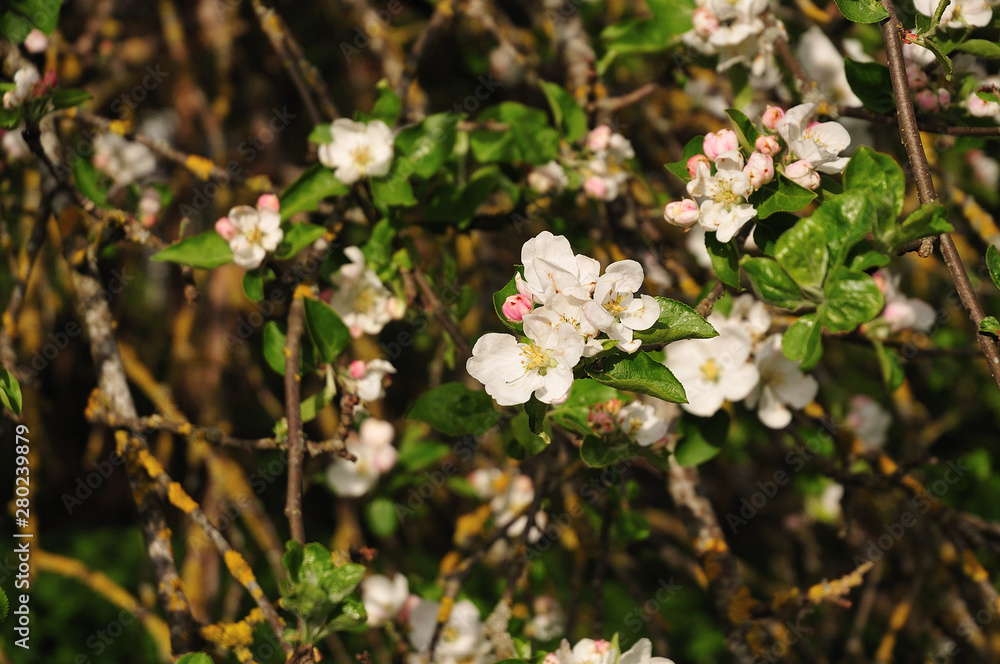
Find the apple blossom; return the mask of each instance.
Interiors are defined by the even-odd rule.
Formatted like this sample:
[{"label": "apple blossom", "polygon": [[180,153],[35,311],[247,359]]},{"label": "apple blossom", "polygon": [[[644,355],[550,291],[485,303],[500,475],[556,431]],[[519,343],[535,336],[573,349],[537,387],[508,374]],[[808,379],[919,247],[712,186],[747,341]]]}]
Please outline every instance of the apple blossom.
[{"label": "apple blossom", "polygon": [[814,190],[820,186],[821,182],[821,177],[812,167],[808,161],[800,160],[787,165],[784,170],[784,175],[797,184],[807,189]]},{"label": "apple blossom", "polygon": [[659,316],[659,306],[655,298],[645,294],[637,298],[632,294],[642,285],[644,275],[641,265],[635,260],[625,260],[612,263],[602,276],[598,278],[594,293],[594,299],[584,302],[583,313],[592,325],[617,341],[617,346],[627,352],[637,351],[642,342],[633,339],[633,330],[646,330],[655,323]]},{"label": "apple blossom", "polygon": [[616,664],[619,654],[618,649],[612,646],[610,642],[602,639],[597,640],[585,638],[579,641],[571,648],[568,641],[564,639],[561,643],[560,648],[554,653],[559,664]]},{"label": "apple blossom", "polygon": [[340,316],[348,327],[352,337],[358,338],[363,334],[378,334],[390,320],[401,317],[398,299],[384,285],[372,269],[367,267],[366,260],[361,250],[355,246],[350,246],[343,250],[350,262],[342,266],[339,271],[331,280],[336,289],[330,297],[330,305]]},{"label": "apple blossom", "polygon": [[609,146],[610,138],[613,132],[612,128],[607,125],[600,125],[589,132],[587,138],[587,145],[590,150],[595,151],[606,150]]},{"label": "apple blossom", "polygon": [[30,64],[19,69],[14,75],[13,80],[15,88],[4,93],[3,100],[3,105],[5,109],[12,110],[20,107],[32,94],[33,87],[40,81],[40,76],[37,69]]},{"label": "apple blossom", "polygon": [[530,187],[536,191],[543,194],[548,192],[559,193],[569,184],[569,180],[562,166],[557,161],[553,160],[543,165],[532,169],[527,178],[527,182]]},{"label": "apple blossom", "polygon": [[707,39],[719,29],[720,23],[718,19],[712,11],[704,7],[700,7],[695,9],[692,15],[693,30],[697,36],[703,39]]},{"label": "apple blossom", "polygon": [[[583,185],[583,189],[586,194],[592,198],[603,200],[613,200],[617,195],[608,198],[609,188],[604,178],[595,175],[587,178]],[[617,194],[616,188],[614,193]]]},{"label": "apple blossom", "polygon": [[25,38],[24,45],[27,51],[34,54],[42,53],[48,48],[49,42],[49,37],[41,30],[37,28],[33,28]]},{"label": "apple blossom", "polygon": [[764,153],[758,152],[753,152],[749,158],[743,170],[749,178],[751,186],[756,190],[768,183],[773,179],[775,172],[772,158]]},{"label": "apple blossom", "polygon": [[[490,651],[490,645],[487,639],[479,612],[475,605],[469,600],[459,600],[453,605],[446,623],[441,631],[434,653],[434,664],[483,664],[485,655]],[[437,624],[437,619],[441,604],[420,598],[409,612],[409,624],[408,639],[417,652],[416,661],[425,664],[429,663],[428,653]]]},{"label": "apple blossom", "polygon": [[514,322],[520,322],[525,314],[531,311],[532,307],[532,299],[524,295],[518,294],[507,297],[501,309],[503,315],[508,319]]},{"label": "apple blossom", "polygon": [[786,427],[791,421],[792,415],[789,407],[800,409],[809,404],[815,397],[818,390],[818,384],[814,377],[802,373],[798,363],[786,358],[782,350],[782,338],[779,333],[767,338],[757,350],[755,359],[760,378],[759,384],[747,398],[747,405],[752,408],[757,407],[759,420],[771,429],[780,429]]},{"label": "apple blossom", "polygon": [[267,253],[275,251],[283,238],[283,232],[280,226],[280,214],[270,207],[255,208],[241,204],[231,209],[228,216],[221,219],[216,224],[217,232],[225,238],[229,235],[228,240],[233,253],[234,261],[239,266],[249,270],[260,266]]},{"label": "apple blossom", "polygon": [[619,427],[623,433],[640,446],[649,446],[661,440],[666,436],[668,429],[668,424],[666,420],[657,416],[654,407],[650,404],[635,401],[619,409],[616,419]]},{"label": "apple blossom", "polygon": [[747,292],[735,298],[728,316],[728,320],[740,324],[750,335],[754,341],[763,338],[771,327],[772,319],[765,304]]},{"label": "apple blossom", "polygon": [[845,67],[845,59],[839,50],[820,27],[815,25],[806,30],[800,38],[796,54],[801,65],[811,80],[815,81],[819,91],[828,102],[851,106],[861,106],[862,102],[854,93],[847,79]]},{"label": "apple blossom", "polygon": [[675,664],[671,659],[660,657],[652,657],[652,646],[649,638],[643,638],[638,641],[627,651],[622,654],[617,663],[618,664]]},{"label": "apple blossom", "polygon": [[497,492],[499,484],[504,477],[503,472],[498,468],[481,468],[473,471],[468,475],[466,479],[476,492],[479,498],[485,500],[493,497]]},{"label": "apple blossom", "polygon": [[321,163],[334,171],[334,175],[342,182],[349,185],[364,177],[386,175],[389,171],[394,153],[393,146],[393,136],[390,128],[382,120],[375,120],[366,124],[343,118],[334,121],[330,128],[332,141],[319,146],[318,157]]},{"label": "apple blossom", "polygon": [[929,77],[919,64],[911,62],[906,65],[907,82],[910,89],[914,91],[918,91],[927,87],[929,83]]},{"label": "apple blossom", "polygon": [[885,444],[888,430],[892,421],[892,415],[876,401],[865,395],[855,395],[850,401],[850,408],[846,417],[845,424],[853,430],[858,441],[864,446],[870,449],[881,449]]},{"label": "apple blossom", "polygon": [[153,173],[156,169],[157,164],[155,154],[145,145],[131,141],[116,133],[105,133],[96,137],[93,143],[94,150],[93,165],[108,175],[120,186],[126,186],[131,183],[140,180]]},{"label": "apple blossom", "polygon": [[528,240],[522,247],[521,262],[524,268],[523,281],[516,277],[519,293],[524,294],[530,293],[536,302],[546,304],[551,297],[558,293],[566,293],[582,299],[589,299],[600,270],[600,264],[594,259],[580,255],[574,255],[568,239],[563,236],[556,236],[548,231],[544,231],[537,236]]},{"label": "apple blossom", "polygon": [[534,599],[532,606],[534,614],[531,620],[525,628],[525,634],[541,641],[548,641],[560,637],[566,630],[566,615],[558,601],[549,595],[542,595]]},{"label": "apple blossom", "polygon": [[705,136],[703,144],[703,150],[706,157],[711,160],[715,159],[724,152],[735,151],[739,149],[739,141],[736,133],[732,130],[727,129],[723,129],[716,132],[710,132]]},{"label": "apple blossom", "polygon": [[[982,99],[978,94],[978,90],[984,90],[984,87],[980,87],[969,94],[966,102],[969,113],[976,117],[995,117],[1000,116],[1000,103],[995,101]],[[985,91],[992,92],[997,95],[997,86],[995,82],[991,88],[985,86]]]},{"label": "apple blossom", "polygon": [[391,580],[385,576],[376,574],[366,577],[361,583],[362,600],[368,617],[367,624],[372,627],[377,627],[396,618],[401,612],[409,598],[408,582],[405,576],[397,573]]},{"label": "apple blossom", "polygon": [[361,424],[358,432],[350,432],[344,442],[346,449],[357,457],[355,461],[337,457],[327,469],[327,481],[334,492],[339,496],[356,497],[364,495],[375,485],[381,475],[389,470],[395,465],[398,453],[391,443],[395,436],[394,427],[388,422],[370,417]]},{"label": "apple blossom", "polygon": [[796,158],[805,162],[813,169],[824,173],[835,174],[842,172],[849,161],[849,157],[841,157],[840,153],[849,146],[851,139],[846,129],[838,122],[810,122],[815,106],[811,103],[806,103],[789,109],[778,123],[776,129],[784,140],[790,151]]},{"label": "apple blossom", "polygon": [[696,224],[699,218],[699,209],[697,203],[691,199],[683,199],[679,201],[674,201],[666,205],[664,213],[664,219],[669,223],[686,229]]},{"label": "apple blossom", "polygon": [[915,93],[914,100],[916,104],[923,113],[934,113],[939,109],[940,105],[939,97],[936,91],[924,88]]},{"label": "apple blossom", "polygon": [[754,147],[757,152],[772,157],[782,150],[780,144],[774,136],[762,134],[756,138]]},{"label": "apple blossom", "polygon": [[387,375],[397,373],[396,369],[389,361],[378,358],[366,363],[360,360],[352,362],[349,368],[350,379],[344,379],[345,389],[356,394],[361,401],[366,402],[376,401],[384,396],[384,380]]},{"label": "apple blossom", "polygon": [[698,221],[707,231],[715,231],[719,242],[728,242],[746,222],[755,217],[757,213],[753,206],[746,202],[746,198],[752,191],[749,177],[742,171],[743,165],[742,158],[737,151],[723,153],[716,160],[716,172],[713,176],[705,164],[699,164],[697,175],[687,186],[688,193],[700,200],[699,205],[700,215]]},{"label": "apple blossom", "polygon": [[[951,0],[941,16],[941,25],[955,29],[960,29],[970,27],[983,27],[989,25],[992,19],[992,9],[989,3],[984,0]],[[934,16],[939,3],[935,0],[914,0],[914,6],[917,11],[926,16]]]},{"label": "apple blossom", "polygon": [[776,131],[779,123],[785,115],[784,110],[779,107],[768,105],[762,115],[761,119],[763,126],[772,131]]},{"label": "apple blossom", "polygon": [[698,165],[700,163],[704,163],[709,166],[711,166],[711,160],[704,154],[700,154],[700,153],[689,158],[686,163],[686,168],[689,175],[692,178],[696,176]]}]

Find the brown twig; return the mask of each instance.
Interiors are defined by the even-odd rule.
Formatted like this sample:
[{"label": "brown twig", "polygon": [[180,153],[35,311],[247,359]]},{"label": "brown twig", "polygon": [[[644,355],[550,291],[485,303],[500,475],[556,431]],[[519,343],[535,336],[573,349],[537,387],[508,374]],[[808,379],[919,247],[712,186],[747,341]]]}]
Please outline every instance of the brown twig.
[{"label": "brown twig", "polygon": [[321,123],[321,116],[304,79],[289,51],[286,47],[286,40],[281,22],[274,9],[265,7],[261,0],[252,0],[252,5],[261,27],[290,77],[297,90],[314,125]]},{"label": "brown twig", "polygon": [[300,400],[300,380],[299,369],[301,342],[303,332],[304,304],[302,298],[298,296],[294,299],[289,311],[285,352],[285,384],[286,412],[288,427],[288,480],[285,513],[289,521],[292,539],[301,544],[305,543],[302,506],[303,439]]},{"label": "brown twig", "polygon": [[[928,204],[937,200],[937,195],[921,139],[908,86],[900,34],[901,27],[892,0],[882,0],[882,4],[889,13],[889,18],[882,22],[881,27],[896,105],[900,133],[905,147],[921,204]],[[942,255],[960,298],[977,332],[985,315],[950,234],[944,233],[938,239]],[[1000,389],[1000,351],[992,338],[986,335],[978,335],[978,340],[996,384]],[[930,245],[931,239],[924,238],[925,245]],[[930,251],[922,246],[921,253]]]},{"label": "brown twig", "polygon": [[[1000,126],[985,127],[975,126],[952,126],[935,124],[917,120],[917,128],[923,132],[955,136],[1000,137]],[[894,114],[880,114],[863,107],[848,107],[842,106],[837,108],[838,115],[863,119],[887,125],[894,126],[898,125],[898,116]]]},{"label": "brown twig", "polygon": [[710,292],[706,295],[704,299],[699,302],[695,309],[697,314],[704,318],[711,314],[715,304],[725,293],[725,286],[720,279],[713,286]]}]

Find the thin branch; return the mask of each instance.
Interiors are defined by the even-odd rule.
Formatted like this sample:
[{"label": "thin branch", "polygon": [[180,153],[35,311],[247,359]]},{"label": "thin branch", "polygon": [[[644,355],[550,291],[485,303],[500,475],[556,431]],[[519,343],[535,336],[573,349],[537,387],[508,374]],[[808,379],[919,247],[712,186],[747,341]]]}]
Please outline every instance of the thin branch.
[{"label": "thin branch", "polygon": [[715,304],[725,293],[725,286],[720,279],[714,285],[710,292],[706,296],[696,307],[694,311],[704,318],[711,314]]},{"label": "thin branch", "polygon": [[304,450],[300,401],[300,380],[299,369],[301,342],[303,332],[304,304],[301,297],[295,297],[289,311],[285,352],[285,390],[288,431],[288,480],[285,513],[289,521],[292,539],[301,544],[305,543],[304,529],[302,512],[303,454]]},{"label": "thin branch", "polygon": [[425,306],[445,329],[461,353],[467,357],[472,355],[472,349],[459,328],[457,323],[453,320],[429,284],[424,274],[418,270],[414,270],[413,275],[420,291]]},{"label": "thin branch", "polygon": [[[990,137],[1000,137],[1000,126],[987,127],[983,126],[955,126],[934,124],[923,121],[917,121],[917,125],[920,131],[930,133],[957,136]],[[838,115],[863,119],[891,126],[898,126],[898,117],[894,114],[879,114],[863,107],[853,107],[839,106],[837,110]]]},{"label": "thin branch", "polygon": [[252,0],[252,5],[261,27],[291,78],[303,102],[313,124],[321,123],[321,117],[305,80],[285,45],[286,41],[282,25],[274,9],[266,7],[260,0]]}]

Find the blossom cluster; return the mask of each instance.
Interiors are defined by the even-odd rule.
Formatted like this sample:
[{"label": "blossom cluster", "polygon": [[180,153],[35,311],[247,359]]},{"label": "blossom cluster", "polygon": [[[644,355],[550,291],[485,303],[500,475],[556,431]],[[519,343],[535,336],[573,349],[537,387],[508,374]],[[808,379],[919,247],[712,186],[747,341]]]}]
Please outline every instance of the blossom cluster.
[{"label": "blossom cluster", "polygon": [[623,438],[628,441],[646,447],[664,443],[668,432],[668,420],[657,415],[655,407],[651,404],[636,401],[626,404],[617,399],[593,405],[588,414],[588,423],[596,433],[612,441]]},{"label": "blossom cluster", "polygon": [[753,77],[761,81],[777,82],[780,76],[774,60],[774,42],[780,38],[787,38],[784,26],[770,11],[768,0],[698,0],[692,16],[693,27],[682,36],[683,43],[706,55],[718,55],[717,71],[723,72],[738,63],[746,66]]},{"label": "blossom cluster", "polygon": [[340,316],[348,327],[352,337],[359,338],[363,334],[378,334],[390,320],[399,320],[405,313],[405,303],[387,288],[372,269],[368,267],[363,252],[356,246],[345,247],[344,254],[349,260],[332,278],[334,289],[321,295]]},{"label": "blossom cluster", "polygon": [[280,203],[276,195],[266,194],[258,198],[256,208],[245,205],[236,206],[231,209],[228,216],[220,218],[215,225],[215,231],[229,242],[236,264],[246,269],[254,269],[260,266],[267,253],[275,251],[283,238],[283,232],[280,226]]},{"label": "blossom cluster", "polygon": [[851,137],[839,122],[813,122],[814,104],[808,103],[791,108],[787,112],[769,105],[762,118],[762,130],[748,156],[745,160],[736,132],[726,129],[706,134],[702,152],[689,158],[686,165],[691,179],[687,185],[687,192],[694,198],[668,203],[663,215],[667,222],[685,228],[698,224],[707,231],[715,232],[719,242],[728,242],[757,212],[748,199],[753,193],[774,179],[776,171],[803,187],[815,190],[820,186],[820,173],[836,174],[843,171],[849,159],[839,154],[850,145]]},{"label": "blossom cluster", "polygon": [[395,431],[391,423],[369,416],[361,424],[358,432],[351,431],[344,442],[347,450],[355,456],[355,461],[337,457],[327,469],[327,480],[331,488],[337,495],[349,497],[358,497],[367,493],[375,484],[381,475],[389,471],[396,463],[398,453],[392,442],[395,437]]},{"label": "blossom cluster", "polygon": [[659,317],[659,305],[653,296],[635,294],[644,279],[643,268],[637,261],[625,260],[612,263],[601,275],[598,260],[574,253],[567,238],[545,231],[523,244],[521,255],[524,273],[515,277],[518,293],[507,298],[502,312],[513,323],[521,323],[528,342],[524,344],[511,334],[488,333],[477,341],[467,365],[468,373],[485,385],[486,391],[501,405],[525,404],[533,394],[541,403],[560,404],[568,397],[575,367],[582,358],[593,356],[605,348],[600,337],[602,333],[619,348],[627,352],[637,351],[641,343],[633,337],[634,331],[649,329]]},{"label": "blossom cluster", "polygon": [[600,125],[589,132],[586,138],[585,147],[581,155],[563,159],[562,163],[554,160],[533,169],[526,180],[533,190],[543,194],[557,194],[570,187],[571,179],[566,170],[574,174],[572,180],[582,182],[582,189],[589,198],[604,201],[612,201],[620,195],[630,175],[628,163],[635,155],[633,146],[622,134],[615,132],[607,125]]},{"label": "blossom cluster", "polygon": [[680,406],[692,414],[703,417],[713,416],[727,400],[731,402],[745,401],[748,407],[757,409],[758,417],[765,426],[775,429],[785,428],[793,417],[791,410],[805,408],[815,397],[819,388],[816,379],[802,372],[798,363],[786,358],[782,350],[780,333],[767,336],[772,320],[764,305],[746,293],[736,299],[728,317],[716,312],[707,319],[719,333],[717,337],[701,340],[681,340],[667,346],[665,363],[685,388],[689,402]]}]

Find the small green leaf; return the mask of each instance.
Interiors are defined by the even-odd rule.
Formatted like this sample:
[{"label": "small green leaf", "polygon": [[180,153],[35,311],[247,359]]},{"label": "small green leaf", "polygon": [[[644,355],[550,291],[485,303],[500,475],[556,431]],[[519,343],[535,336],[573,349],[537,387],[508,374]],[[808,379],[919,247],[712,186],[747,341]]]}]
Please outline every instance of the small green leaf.
[{"label": "small green leaf", "polygon": [[315,211],[323,199],[334,196],[340,196],[349,192],[350,188],[334,176],[333,172],[317,162],[308,168],[280,194],[280,209],[281,219],[284,220],[301,211]]},{"label": "small green leaf", "polygon": [[686,183],[692,179],[687,170],[687,161],[692,157],[699,154],[703,154],[703,149],[704,135],[699,135],[688,141],[683,151],[683,156],[681,160],[677,162],[672,162],[665,165],[666,169],[675,175],[681,180]]},{"label": "small green leaf", "polygon": [[388,127],[392,128],[398,120],[402,109],[402,102],[400,98],[388,83],[386,79],[382,79],[377,84],[380,94],[370,114],[361,114],[361,120],[367,122],[374,120],[380,120],[385,123]]},{"label": "small green leaf", "polygon": [[367,503],[364,509],[366,520],[373,534],[378,537],[388,537],[394,534],[399,524],[395,505],[392,500],[384,497],[378,497]]},{"label": "small green leaf", "polygon": [[332,133],[330,124],[317,124],[311,131],[307,139],[311,143],[318,145],[330,143],[333,141]]},{"label": "small green leaf", "polygon": [[692,308],[675,300],[662,297],[656,297],[659,307],[660,313],[659,317],[652,327],[634,333],[634,338],[639,340],[644,344],[662,344],[683,339],[705,339],[718,336],[718,332]]},{"label": "small green leaf", "polygon": [[585,436],[580,447],[580,454],[581,458],[588,466],[598,468],[608,466],[616,460],[617,456],[607,440],[602,437],[590,434]]},{"label": "small green leaf", "polygon": [[889,392],[893,392],[899,388],[905,378],[905,374],[903,370],[903,361],[900,355],[896,351],[886,348],[880,341],[872,341],[874,347],[884,382]]},{"label": "small green leaf", "polygon": [[680,466],[697,466],[715,457],[720,451],[728,436],[730,421],[729,414],[721,410],[714,415],[708,418],[697,417],[687,412],[683,413],[679,421],[679,428],[681,436],[676,446],[675,457]]},{"label": "small green leaf", "polygon": [[844,262],[852,248],[864,238],[871,229],[872,219],[877,213],[866,190],[851,189],[842,194],[830,196],[814,211],[810,218],[812,222],[825,231],[826,243],[830,253],[829,267],[836,267]]},{"label": "small green leaf", "polygon": [[321,360],[325,363],[332,363],[349,346],[351,338],[349,330],[335,310],[325,302],[307,297],[304,301],[305,326],[310,338],[317,349]]},{"label": "small green leaf", "polygon": [[875,62],[860,62],[847,58],[845,62],[845,71],[847,80],[852,90],[862,102],[864,106],[877,113],[889,113],[895,109],[895,99],[893,95],[888,67]]},{"label": "small green leaf", "polygon": [[766,219],[760,219],[756,221],[753,233],[754,242],[764,255],[773,257],[778,238],[785,232],[796,224],[801,218],[786,212],[772,214]]},{"label": "small green leaf", "polygon": [[822,327],[818,321],[818,314],[812,313],[798,318],[785,332],[782,337],[782,349],[785,356],[792,361],[800,361],[802,370],[808,370],[814,367],[822,356]]},{"label": "small green leaf", "polygon": [[726,112],[733,124],[741,145],[747,151],[752,152],[755,148],[755,143],[759,133],[756,127],[745,114],[735,108],[729,108]]},{"label": "small green leaf", "polygon": [[996,337],[1000,337],[1000,322],[995,316],[987,316],[980,322],[979,329],[980,332]]},{"label": "small green leaf", "polygon": [[22,393],[18,382],[13,374],[5,368],[0,365],[0,404],[16,415],[20,415],[22,406]]},{"label": "small green leaf", "polygon": [[980,58],[993,60],[1000,59],[1000,45],[993,41],[982,39],[969,39],[956,44],[954,50],[966,52]]},{"label": "small green leaf", "polygon": [[0,129],[9,130],[16,129],[21,123],[21,108],[17,107],[12,109],[7,109],[0,106]]},{"label": "small green leaf", "polygon": [[893,250],[911,241],[951,232],[954,230],[952,226],[946,219],[946,210],[939,200],[935,202],[923,205],[904,219],[891,233],[884,234],[880,239],[889,241],[889,246]]},{"label": "small green leaf", "polygon": [[758,219],[765,219],[778,212],[796,212],[803,209],[816,197],[816,193],[799,185],[778,173],[773,180],[750,196],[749,201],[756,208]]},{"label": "small green leaf", "polygon": [[666,366],[652,359],[647,352],[639,351],[630,355],[617,350],[617,355],[613,355],[586,367],[587,374],[596,381],[616,389],[650,395],[674,403],[687,403],[687,398],[683,386]]},{"label": "small green leaf", "polygon": [[761,299],[770,304],[791,310],[795,310],[807,304],[800,290],[794,281],[777,262],[770,258],[745,257],[741,263],[748,275],[755,291]]},{"label": "small green leaf", "polygon": [[741,290],[739,271],[740,259],[739,248],[735,237],[728,242],[723,243],[718,240],[715,233],[705,233],[705,242],[713,268],[720,281],[737,291]]},{"label": "small green leaf", "polygon": [[[265,323],[263,331],[263,353],[266,363],[277,373],[284,376],[285,370],[285,359],[284,350],[287,334],[284,325],[276,321],[272,320]],[[318,363],[316,348],[309,339],[308,335],[304,335],[301,343],[299,369],[300,373],[314,369]]]},{"label": "small green leaf", "polygon": [[275,253],[275,257],[280,260],[286,260],[292,258],[302,250],[326,234],[326,229],[321,226],[302,222],[290,225]]},{"label": "small green leaf", "polygon": [[429,179],[439,172],[443,164],[452,154],[457,137],[457,126],[461,116],[455,113],[438,113],[427,117],[418,124],[402,130],[396,137],[394,144],[396,152],[394,170],[401,179],[408,180],[411,176],[422,179]]},{"label": "small green leaf", "polygon": [[451,449],[449,445],[443,443],[415,438],[407,438],[401,443],[397,460],[398,465],[408,471],[413,472],[422,470],[435,463],[447,455]]},{"label": "small green leaf", "polygon": [[205,652],[198,652],[196,653],[189,653],[176,660],[175,664],[213,664],[213,660]]},{"label": "small green leaf", "polygon": [[884,308],[884,297],[873,279],[865,273],[854,272],[845,267],[840,267],[832,271],[825,286],[825,299],[818,309],[823,325],[832,332],[848,332],[854,330],[859,325],[873,319]]},{"label": "small green leaf", "polygon": [[426,422],[436,429],[448,435],[457,436],[465,434],[481,435],[496,425],[501,416],[495,409],[492,398],[484,392],[471,390],[457,382],[449,382],[421,394],[407,414],[408,418]]},{"label": "small green leaf", "polygon": [[376,206],[384,211],[391,207],[403,207],[414,206],[417,202],[412,187],[408,179],[393,169],[385,178],[377,178],[371,180],[372,195]]},{"label": "small green leaf", "polygon": [[8,614],[9,608],[9,604],[8,599],[1,587],[0,590],[0,622],[3,622],[6,618]]},{"label": "small green leaf", "polygon": [[58,88],[52,94],[51,99],[54,109],[58,110],[77,106],[93,98],[93,95],[86,90],[73,88]]},{"label": "small green leaf", "polygon": [[987,248],[986,257],[987,267],[994,285],[1000,290],[1000,252],[995,245],[991,245]]},{"label": "small green leaf", "polygon": [[561,129],[567,141],[572,143],[583,137],[587,130],[587,121],[586,114],[573,97],[558,84],[542,80],[541,84],[552,111],[556,126]]},{"label": "small green leaf", "polygon": [[879,236],[881,225],[895,226],[896,221],[901,212],[905,194],[906,181],[902,171],[892,157],[877,152],[867,147],[861,147],[854,153],[845,170],[843,178],[845,191],[853,189],[868,190],[872,195],[873,201],[878,209],[873,224],[876,236]]},{"label": "small green leaf", "polygon": [[543,430],[546,415],[549,405],[540,401],[532,394],[528,402],[524,403],[524,410],[527,415],[530,431],[535,434],[541,434]]},{"label": "small green leaf", "polygon": [[[89,161],[85,159],[79,158],[74,161],[73,168],[73,178],[74,182],[81,193],[100,207],[108,208],[107,191],[110,183],[107,177]],[[102,184],[102,180],[107,181]]]},{"label": "small green leaf", "polygon": [[866,24],[875,23],[888,18],[889,14],[878,0],[836,0],[837,5],[844,17],[853,22]]},{"label": "small green leaf", "polygon": [[264,297],[264,284],[269,281],[275,279],[275,273],[271,268],[260,267],[246,272],[243,279],[243,289],[248,298],[256,302],[261,301]]},{"label": "small green leaf", "polygon": [[[500,290],[494,293],[493,298],[494,307],[496,314],[502,323],[513,331],[519,334],[523,334],[523,324],[517,320],[517,322],[509,320],[502,312],[502,308],[507,298],[518,294],[515,277],[512,277],[508,283]],[[517,266],[518,273],[521,271],[521,266]]]},{"label": "small green leaf", "polygon": [[233,256],[229,243],[213,230],[189,237],[167,247],[153,256],[152,260],[171,262],[196,268],[205,269],[212,269],[232,262]]},{"label": "small green leaf", "polygon": [[829,251],[826,244],[827,237],[824,228],[811,217],[802,219],[779,238],[775,246],[774,258],[778,263],[803,291],[819,298],[829,262]]}]

